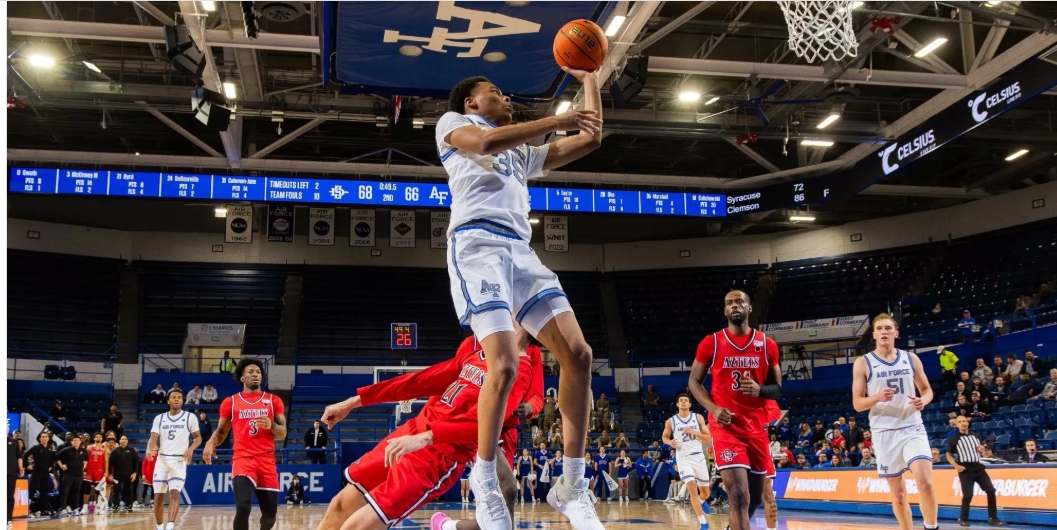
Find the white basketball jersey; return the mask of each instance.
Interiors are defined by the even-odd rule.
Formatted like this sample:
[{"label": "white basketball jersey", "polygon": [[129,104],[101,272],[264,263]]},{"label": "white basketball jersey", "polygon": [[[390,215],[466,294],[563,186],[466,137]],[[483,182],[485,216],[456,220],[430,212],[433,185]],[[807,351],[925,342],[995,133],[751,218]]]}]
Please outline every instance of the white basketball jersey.
[{"label": "white basketball jersey", "polygon": [[181,411],[179,415],[173,416],[168,412],[157,415],[154,422],[150,433],[159,433],[159,455],[164,456],[183,456],[190,444],[190,439],[192,434],[199,431],[198,419],[190,411]]},{"label": "white basketball jersey", "polygon": [[896,350],[897,355],[892,363],[886,362],[874,352],[866,353],[865,358],[868,366],[867,395],[871,396],[881,393],[887,388],[895,389],[895,394],[891,402],[881,402],[871,407],[869,414],[870,428],[873,431],[900,429],[922,424],[921,414],[910,403],[910,397],[917,395],[914,379],[914,368],[908,351]]},{"label": "white basketball jersey", "polygon": [[671,418],[672,430],[672,438],[678,440],[680,443],[676,451],[676,459],[693,454],[699,454],[703,452],[702,445],[700,441],[694,435],[686,431],[689,429],[699,432],[703,432],[697,413],[690,413],[689,418],[685,419],[681,419],[678,413]]},{"label": "white basketball jersey", "polygon": [[[543,164],[549,149],[547,145],[536,147],[525,145],[493,154],[481,155],[458,149],[444,141],[445,137],[454,130],[464,126],[475,126],[486,131],[498,126],[482,116],[474,114],[462,115],[455,112],[447,112],[439,120],[436,127],[436,138],[439,157],[449,176],[449,184],[452,196],[449,235],[458,227],[472,220],[480,219],[500,224],[515,231],[526,243],[531,237],[531,229],[528,218],[529,202],[527,180],[543,176]],[[543,205],[537,205],[537,209],[542,209]]]}]

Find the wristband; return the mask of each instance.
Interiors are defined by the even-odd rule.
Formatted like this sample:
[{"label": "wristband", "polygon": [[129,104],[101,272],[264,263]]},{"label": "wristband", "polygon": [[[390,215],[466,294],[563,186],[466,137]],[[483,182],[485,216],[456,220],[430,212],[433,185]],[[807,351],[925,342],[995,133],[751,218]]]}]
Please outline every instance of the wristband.
[{"label": "wristband", "polygon": [[782,388],[780,384],[775,383],[760,386],[759,395],[758,397],[766,399],[776,400],[781,396]]}]

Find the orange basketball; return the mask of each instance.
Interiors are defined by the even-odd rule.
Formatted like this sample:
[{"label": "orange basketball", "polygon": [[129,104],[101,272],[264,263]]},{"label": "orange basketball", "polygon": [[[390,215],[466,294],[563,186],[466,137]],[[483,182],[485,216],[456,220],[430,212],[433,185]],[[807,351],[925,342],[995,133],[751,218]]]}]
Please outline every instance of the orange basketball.
[{"label": "orange basketball", "polygon": [[608,41],[601,27],[591,21],[582,19],[572,21],[563,26],[555,38],[553,52],[556,61],[560,66],[587,71],[595,71],[600,68],[608,52]]}]

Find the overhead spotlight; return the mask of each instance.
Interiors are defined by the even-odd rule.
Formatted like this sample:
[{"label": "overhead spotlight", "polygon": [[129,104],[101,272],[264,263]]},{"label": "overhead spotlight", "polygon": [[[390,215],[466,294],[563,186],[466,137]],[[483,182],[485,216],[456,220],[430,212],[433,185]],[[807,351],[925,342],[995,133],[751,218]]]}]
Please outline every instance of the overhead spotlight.
[{"label": "overhead spotlight", "polygon": [[252,1],[242,1],[240,4],[244,18],[245,31],[247,38],[256,39],[259,34],[259,12],[255,10]]},{"label": "overhead spotlight", "polygon": [[618,16],[613,17],[608,25],[605,30],[605,36],[610,37],[615,36],[626,20],[626,16]]},{"label": "overhead spotlight", "polygon": [[529,221],[532,224],[539,224],[540,222],[540,218],[532,217],[534,218],[530,218]]},{"label": "overhead spotlight", "polygon": [[229,99],[236,99],[237,95],[236,87],[233,82],[226,82],[222,84],[225,96]]},{"label": "overhead spotlight", "polygon": [[208,12],[212,12],[216,10],[216,3],[213,1],[204,0],[200,2],[203,9]]},{"label": "overhead spotlight", "polygon": [[386,116],[376,116],[376,128],[386,128],[389,126],[388,117]]},{"label": "overhead spotlight", "polygon": [[648,57],[646,56],[628,58],[624,69],[618,79],[610,85],[610,90],[614,105],[619,108],[625,107],[630,100],[640,93],[646,82],[648,66]]},{"label": "overhead spotlight", "polygon": [[571,107],[571,101],[565,100],[560,102],[555,112],[555,115],[559,115],[563,114],[568,111]]},{"label": "overhead spotlight", "polygon": [[693,90],[684,90],[679,93],[678,97],[679,101],[684,102],[695,102],[700,100],[701,95],[699,91]]},{"label": "overhead spotlight", "polygon": [[228,211],[226,207],[218,207],[214,209],[215,217],[220,218],[225,218],[227,214]]},{"label": "overhead spotlight", "polygon": [[816,220],[816,217],[811,215],[793,215],[789,217],[789,221],[800,222],[811,222]]},{"label": "overhead spotlight", "polygon": [[202,75],[206,65],[206,60],[204,55],[191,38],[188,29],[184,24],[174,26],[165,26],[164,31],[166,47],[166,54],[172,62],[175,69],[185,75],[198,78]]},{"label": "overhead spotlight", "polygon": [[830,115],[817,125],[817,129],[823,129],[827,127],[836,121],[840,118],[840,114],[832,113]]},{"label": "overhead spotlight", "polygon": [[136,157],[137,156],[140,156],[140,151],[139,153],[138,151],[134,153]]},{"label": "overhead spotlight", "polygon": [[865,4],[865,2],[861,1],[853,1],[851,5],[851,9],[853,10],[857,9]]},{"label": "overhead spotlight", "polygon": [[416,129],[422,129],[424,126],[424,120],[421,118],[414,118],[412,121],[413,128]]},{"label": "overhead spotlight", "polygon": [[1000,0],[998,1],[988,1],[984,4],[988,7],[994,7],[1002,3],[1002,1]]},{"label": "overhead spotlight", "polygon": [[225,106],[227,100],[223,94],[201,87],[192,91],[192,108],[195,112],[196,118],[211,130],[220,131],[226,131],[230,123],[232,111]]},{"label": "overhead spotlight", "polygon": [[799,143],[804,146],[815,147],[830,147],[834,145],[834,141],[816,140],[803,140]]},{"label": "overhead spotlight", "polygon": [[705,105],[710,105],[716,102],[720,99],[718,96],[713,96],[705,102]]},{"label": "overhead spotlight", "polygon": [[948,40],[947,38],[939,37],[916,52],[913,56],[920,58],[928,55],[947,42]]},{"label": "overhead spotlight", "polygon": [[50,56],[42,54],[33,54],[28,56],[28,61],[31,66],[38,68],[50,68],[54,66],[55,60]]},{"label": "overhead spotlight", "polygon": [[86,60],[82,61],[82,63],[85,67],[92,71],[96,73],[101,73],[101,69],[98,68],[95,64],[90,62]]},{"label": "overhead spotlight", "polygon": [[1004,160],[1008,162],[1017,159],[1021,157],[1030,151],[1026,149],[1021,149],[1006,157]]}]

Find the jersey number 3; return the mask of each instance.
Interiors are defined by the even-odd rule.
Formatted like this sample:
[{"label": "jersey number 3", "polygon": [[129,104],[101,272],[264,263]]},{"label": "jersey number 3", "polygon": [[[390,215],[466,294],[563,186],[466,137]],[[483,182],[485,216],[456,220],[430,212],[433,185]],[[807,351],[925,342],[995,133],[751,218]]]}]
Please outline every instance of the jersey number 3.
[{"label": "jersey number 3", "polygon": [[249,423],[249,433],[251,436],[255,436],[259,431],[256,420],[251,420]]},{"label": "jersey number 3", "polygon": [[738,371],[734,371],[731,373],[733,381],[732,384],[732,389],[736,390],[740,389],[741,383],[742,373]]}]

